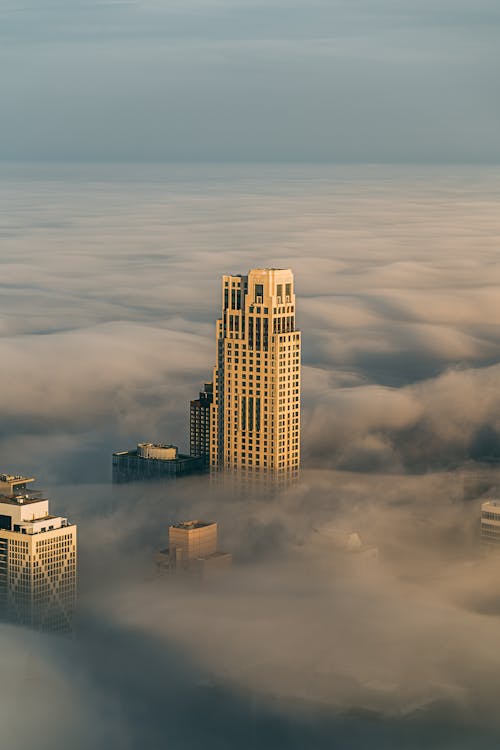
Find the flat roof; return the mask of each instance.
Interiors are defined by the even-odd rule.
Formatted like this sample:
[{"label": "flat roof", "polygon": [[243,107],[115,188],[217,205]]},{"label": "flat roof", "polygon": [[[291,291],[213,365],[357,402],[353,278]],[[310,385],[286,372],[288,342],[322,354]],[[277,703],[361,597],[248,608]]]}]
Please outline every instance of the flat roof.
[{"label": "flat roof", "polygon": [[482,503],[482,509],[489,507],[500,509],[500,500],[495,499],[491,499]]},{"label": "flat roof", "polygon": [[29,477],[25,477],[21,475],[13,475],[5,473],[0,473],[0,482],[5,482],[11,484],[18,484],[22,483],[33,482],[35,478]]},{"label": "flat roof", "polygon": [[207,555],[195,558],[197,560],[211,560],[216,558],[227,557],[232,557],[232,553],[220,550],[218,550],[214,552]]},{"label": "flat roof", "polygon": [[172,444],[148,442],[140,442],[139,444],[138,442],[138,447],[145,447],[166,448],[176,448],[178,447]]},{"label": "flat roof", "polygon": [[216,524],[212,521],[205,521],[194,519],[196,520],[192,520],[176,523],[171,525],[170,528],[176,528],[186,530],[191,530],[211,526]]},{"label": "flat roof", "polygon": [[36,497],[29,495],[0,495],[0,504],[8,504],[18,506],[33,504],[43,502],[47,502],[49,499],[42,497]]},{"label": "flat roof", "polygon": [[[115,451],[111,454],[117,457],[126,456],[130,456],[135,457],[140,460],[148,462],[151,461],[159,461],[173,463],[189,460],[198,460],[201,458],[198,456],[192,456],[188,454],[184,454],[178,453],[176,458],[169,459],[165,459],[153,457],[147,457],[138,455],[138,449],[131,449],[133,450]],[[174,446],[160,446],[163,447],[176,447]]]},{"label": "flat roof", "polygon": [[261,271],[287,271],[291,270],[290,268],[278,267],[256,267],[251,269],[250,268],[249,274],[250,272]]}]

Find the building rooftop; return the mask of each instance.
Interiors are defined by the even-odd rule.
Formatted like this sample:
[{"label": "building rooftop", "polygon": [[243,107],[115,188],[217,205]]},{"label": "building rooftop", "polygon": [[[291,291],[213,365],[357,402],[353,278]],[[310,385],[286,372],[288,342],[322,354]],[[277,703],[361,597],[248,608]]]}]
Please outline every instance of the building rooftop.
[{"label": "building rooftop", "polygon": [[159,443],[149,442],[141,442],[143,443],[138,443],[138,447],[144,447],[163,448],[167,449],[170,448],[175,448],[177,447],[172,444]]},{"label": "building rooftop", "polygon": [[216,551],[203,556],[193,558],[198,561],[211,560],[218,559],[216,558],[232,557],[231,553],[225,551],[217,550]]},{"label": "building rooftop", "polygon": [[500,509],[500,500],[496,499],[491,499],[482,503],[481,508],[484,510],[488,510],[489,508]]},{"label": "building rooftop", "polygon": [[185,530],[191,530],[199,528],[203,528],[205,527],[214,525],[215,522],[208,521],[204,521],[195,519],[195,520],[184,521],[171,525],[171,528],[177,528]]},{"label": "building rooftop", "polygon": [[266,272],[271,271],[289,271],[292,269],[280,267],[257,267],[250,270],[256,272],[262,271]]},{"label": "building rooftop", "polygon": [[[145,458],[145,460],[156,460],[158,459],[146,458],[139,455],[137,449],[132,449],[130,450],[115,451],[111,454],[114,456],[136,456],[139,458]],[[173,462],[178,461],[189,459],[193,459],[198,458],[187,454],[177,453],[176,457],[168,460]],[[167,448],[175,448],[175,446],[161,446]],[[153,446],[156,448],[157,446]]]},{"label": "building rooftop", "polygon": [[74,524],[70,523],[66,517],[48,515],[42,517],[20,522],[18,528],[14,527],[13,531],[9,530],[12,533],[30,537],[37,536],[49,532],[57,532],[63,529],[74,527]]},{"label": "building rooftop", "polygon": [[48,499],[30,494],[20,494],[18,495],[0,495],[0,504],[6,504],[15,505],[15,506],[32,504],[42,502],[44,502]]},{"label": "building rooftop", "polygon": [[15,484],[33,482],[35,478],[26,477],[19,475],[13,475],[5,473],[0,473],[0,482]]}]

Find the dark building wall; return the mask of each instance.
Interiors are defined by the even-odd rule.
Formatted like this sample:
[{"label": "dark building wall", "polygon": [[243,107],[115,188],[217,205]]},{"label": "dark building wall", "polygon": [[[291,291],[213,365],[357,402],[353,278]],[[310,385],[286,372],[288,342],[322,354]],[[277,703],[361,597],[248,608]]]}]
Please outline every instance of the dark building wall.
[{"label": "dark building wall", "polygon": [[204,463],[202,458],[183,455],[179,455],[177,459],[167,460],[144,458],[138,456],[136,450],[120,454],[113,454],[112,469],[113,483],[168,479],[172,479],[204,471]]},{"label": "dark building wall", "polygon": [[199,398],[190,402],[190,454],[194,457],[202,457],[204,461],[208,466],[210,455],[210,406],[213,401],[213,387],[212,383],[208,383],[200,394]]}]

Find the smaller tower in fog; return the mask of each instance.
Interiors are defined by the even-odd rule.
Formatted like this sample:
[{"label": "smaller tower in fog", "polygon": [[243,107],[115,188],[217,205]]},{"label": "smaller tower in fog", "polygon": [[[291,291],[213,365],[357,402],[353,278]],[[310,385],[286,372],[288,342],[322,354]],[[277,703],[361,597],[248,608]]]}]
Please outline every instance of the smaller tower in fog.
[{"label": "smaller tower in fog", "polygon": [[210,458],[210,407],[213,401],[213,383],[205,383],[204,390],[200,392],[199,398],[190,402],[190,455],[194,457],[202,457],[205,465],[208,465]]},{"label": "smaller tower in fog", "polygon": [[169,546],[157,554],[156,560],[159,571],[171,574],[183,573],[201,579],[212,573],[226,569],[231,566],[232,558],[231,554],[218,550],[218,523],[199,520],[188,520],[169,526]]}]

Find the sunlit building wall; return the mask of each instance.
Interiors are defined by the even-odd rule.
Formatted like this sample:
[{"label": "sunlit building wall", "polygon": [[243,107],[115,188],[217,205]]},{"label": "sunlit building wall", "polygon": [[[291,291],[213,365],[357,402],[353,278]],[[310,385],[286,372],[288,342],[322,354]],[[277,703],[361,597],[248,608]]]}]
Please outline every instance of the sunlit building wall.
[{"label": "sunlit building wall", "polygon": [[218,550],[218,523],[199,520],[190,520],[174,524],[169,527],[169,546],[157,554],[156,560],[159,571],[171,574],[184,573],[197,578],[203,578],[212,573],[224,570],[231,566],[232,560],[231,554]]},{"label": "sunlit building wall", "polygon": [[489,500],[482,503],[481,508],[481,541],[486,544],[500,545],[500,500]]},{"label": "sunlit building wall", "polygon": [[301,333],[295,327],[296,308],[293,272],[288,269],[252,269],[247,276],[224,275],[222,279],[222,316],[216,323],[217,362],[214,372],[214,399],[211,409],[211,430],[210,463],[213,470],[234,470],[244,473],[297,473],[300,463],[300,389]]},{"label": "sunlit building wall", "polygon": [[47,632],[68,632],[72,630],[76,603],[77,562],[77,528],[65,518],[49,515],[48,500],[27,495],[0,496],[0,608],[3,618],[11,622]]}]

